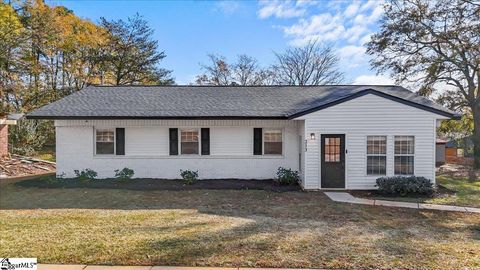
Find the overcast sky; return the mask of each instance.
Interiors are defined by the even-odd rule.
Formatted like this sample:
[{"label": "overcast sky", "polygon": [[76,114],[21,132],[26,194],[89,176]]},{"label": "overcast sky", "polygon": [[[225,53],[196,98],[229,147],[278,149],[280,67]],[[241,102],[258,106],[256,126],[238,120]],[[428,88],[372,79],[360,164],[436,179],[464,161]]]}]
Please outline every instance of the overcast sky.
[{"label": "overcast sky", "polygon": [[74,11],[76,15],[98,22],[100,17],[111,19],[124,19],[138,12],[146,19],[155,31],[155,37],[159,42],[160,49],[165,51],[167,56],[161,66],[172,70],[178,84],[187,84],[193,81],[195,76],[201,72],[199,63],[207,63],[207,53],[216,53],[226,56],[232,62],[238,54],[246,54],[256,57],[263,66],[267,66],[274,61],[273,51],[283,51],[287,46],[300,46],[313,38],[334,46],[341,61],[341,69],[346,75],[346,83],[369,84],[393,84],[388,77],[375,75],[368,62],[369,58],[365,54],[364,43],[369,40],[369,36],[378,29],[378,21],[382,14],[382,2],[373,0],[365,1],[310,1],[306,0],[290,1],[148,1],[118,1],[106,0],[84,1],[51,0],[46,2],[52,5],[62,5]]}]

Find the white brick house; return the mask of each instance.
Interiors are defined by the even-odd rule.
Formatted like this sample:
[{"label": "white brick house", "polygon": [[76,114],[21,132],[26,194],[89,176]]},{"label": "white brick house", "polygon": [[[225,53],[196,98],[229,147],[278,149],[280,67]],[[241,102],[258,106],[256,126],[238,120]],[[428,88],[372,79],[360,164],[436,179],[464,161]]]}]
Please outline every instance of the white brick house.
[{"label": "white brick house", "polygon": [[28,119],[55,119],[57,147],[57,173],[73,177],[73,171],[89,168],[97,171],[102,178],[112,177],[115,169],[130,168],[135,170],[135,177],[148,178],[178,179],[180,169],[198,170],[202,179],[272,179],[279,166],[300,171],[303,189],[339,188],[344,189],[373,189],[377,178],[381,176],[404,175],[424,176],[435,182],[435,146],[436,128],[440,120],[459,117],[452,112],[401,87],[393,86],[309,86],[303,87],[287,86],[237,87],[191,86],[130,86],[126,87],[89,87],[30,113]]}]

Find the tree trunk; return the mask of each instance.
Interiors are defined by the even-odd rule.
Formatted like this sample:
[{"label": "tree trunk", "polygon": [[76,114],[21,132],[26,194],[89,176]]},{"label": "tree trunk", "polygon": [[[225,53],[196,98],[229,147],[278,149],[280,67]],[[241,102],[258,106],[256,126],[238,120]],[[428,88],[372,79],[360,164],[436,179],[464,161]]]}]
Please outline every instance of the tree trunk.
[{"label": "tree trunk", "polygon": [[474,151],[474,168],[476,169],[480,169],[480,104],[476,104],[472,111],[473,115],[474,129],[473,135]]}]

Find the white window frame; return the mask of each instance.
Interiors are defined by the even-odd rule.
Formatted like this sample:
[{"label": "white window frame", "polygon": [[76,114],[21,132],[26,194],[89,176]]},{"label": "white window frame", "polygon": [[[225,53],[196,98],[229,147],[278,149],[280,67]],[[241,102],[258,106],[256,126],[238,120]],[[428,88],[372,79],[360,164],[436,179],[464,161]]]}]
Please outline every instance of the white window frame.
[{"label": "white window frame", "polygon": [[[285,135],[284,129],[280,128],[262,128],[262,155],[267,156],[283,156],[284,154],[285,145],[284,144],[285,140],[284,133]],[[276,131],[280,131],[282,136],[282,153],[280,154],[265,154],[265,134],[267,130],[270,131],[274,130]]]},{"label": "white window frame", "polygon": [[[366,155],[365,166],[365,171],[367,176],[383,176],[387,175],[388,169],[388,136],[386,135],[367,135],[365,138],[366,145],[365,146]],[[371,157],[369,156],[374,156],[385,157],[385,173],[383,174],[369,174],[368,169],[368,157]],[[371,137],[384,137],[385,139],[385,154],[369,154],[368,151],[368,138]]]},{"label": "white window frame", "polygon": [[[393,152],[394,156],[393,161],[393,171],[394,175],[403,176],[410,176],[415,175],[415,163],[416,143],[416,139],[414,135],[394,135],[393,138]],[[401,156],[411,157],[413,158],[412,173],[413,174],[399,174],[395,173],[395,157],[403,157]],[[412,137],[413,139],[413,154],[396,154],[395,151],[395,147],[396,137]]]},{"label": "white window frame", "polygon": [[[192,127],[184,127],[180,128],[177,129],[179,129],[178,136],[178,143],[179,155],[184,156],[199,156],[201,153],[201,130],[200,128]],[[182,130],[186,131],[189,130],[196,130],[198,134],[198,145],[197,154],[183,154],[182,151],[182,138],[181,133],[182,135]]]},{"label": "white window frame", "polygon": [[[94,128],[94,144],[95,156],[115,156],[116,152],[116,128],[110,127],[102,127],[98,128]],[[97,154],[97,131],[113,131],[113,141],[114,149],[113,154]]]}]

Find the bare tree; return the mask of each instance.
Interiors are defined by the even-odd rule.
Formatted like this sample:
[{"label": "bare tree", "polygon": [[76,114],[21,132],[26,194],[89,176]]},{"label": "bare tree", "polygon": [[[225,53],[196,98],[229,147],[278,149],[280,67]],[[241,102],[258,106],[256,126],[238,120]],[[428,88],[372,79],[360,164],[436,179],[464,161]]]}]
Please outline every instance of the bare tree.
[{"label": "bare tree", "polygon": [[[392,72],[398,82],[407,82],[413,80],[421,84],[420,93],[427,95],[440,91],[441,100],[453,108],[473,115],[473,132],[475,167],[480,168],[480,52],[480,5],[474,1],[456,0],[440,0],[436,1],[422,0],[407,0],[397,1],[391,0],[385,6],[385,13],[382,20],[379,33],[374,34],[366,52],[376,57],[370,63],[381,72]],[[441,82],[451,86],[451,90],[446,90],[437,83]]]},{"label": "bare tree", "polygon": [[271,84],[272,73],[266,69],[262,69],[256,59],[247,55],[238,55],[236,62],[229,64],[224,56],[209,54],[208,56],[210,61],[209,65],[201,64],[204,73],[196,77],[195,83],[199,85],[240,85],[244,86],[251,85],[260,85]]},{"label": "bare tree", "polygon": [[267,82],[270,82],[269,77],[272,75],[270,71],[265,69],[260,68],[258,61],[254,58],[244,54],[237,57],[237,62],[232,65],[232,78],[235,83],[241,85],[261,85],[270,84]]},{"label": "bare tree", "polygon": [[339,59],[335,54],[331,46],[323,46],[317,43],[314,39],[304,46],[300,47],[288,48],[284,53],[275,53],[277,60],[272,69],[275,72],[274,79],[277,84],[288,85],[316,85],[337,84],[343,81],[344,76],[338,67],[339,63]]},{"label": "bare tree", "polygon": [[196,76],[195,83],[199,85],[231,85],[231,67],[227,62],[225,57],[220,55],[212,54],[207,55],[211,63],[207,64],[201,64],[201,67],[204,73]]}]

